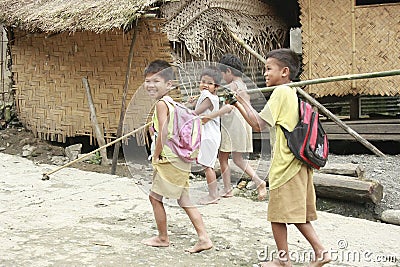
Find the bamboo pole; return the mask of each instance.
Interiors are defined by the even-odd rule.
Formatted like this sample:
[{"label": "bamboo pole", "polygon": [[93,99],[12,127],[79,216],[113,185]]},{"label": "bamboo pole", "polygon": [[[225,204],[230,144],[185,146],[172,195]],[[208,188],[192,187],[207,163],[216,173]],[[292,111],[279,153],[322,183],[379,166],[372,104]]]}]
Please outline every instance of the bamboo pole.
[{"label": "bamboo pole", "polygon": [[352,136],[376,155],[385,157],[385,154],[383,153],[374,146],[372,144],[362,137],[355,131],[348,126],[336,116],[327,109],[321,104],[304,91],[300,88],[296,88],[298,93],[302,95],[304,98],[310,102],[315,106],[324,114],[331,119],[338,125]]},{"label": "bamboo pole", "polygon": [[119,142],[124,139],[147,127],[148,127],[153,123],[151,122],[148,123],[128,133],[113,141],[86,154],[68,163],[53,170],[43,174],[42,180],[49,180],[50,178],[49,176],[54,173],[77,162],[79,162],[93,154],[101,150],[118,142]]},{"label": "bamboo pole", "polygon": [[[134,31],[131,42],[130,49],[128,57],[128,62],[126,71],[125,80],[123,91],[121,108],[120,115],[119,123],[118,125],[116,137],[119,138],[122,134],[123,123],[125,115],[127,93],[129,82],[133,57],[134,51],[134,46],[136,38],[136,30],[134,30]],[[118,157],[121,144],[119,142],[115,144],[114,149],[112,161],[111,172],[114,175],[116,172]]]},{"label": "bamboo pole", "polygon": [[251,47],[247,44],[246,44],[244,40],[240,38],[231,31],[230,32],[230,33],[234,40],[238,42],[241,45],[249,52],[258,59],[265,64],[267,60],[258,53]]},{"label": "bamboo pole", "polygon": [[[82,80],[83,83],[86,91],[90,113],[90,118],[95,135],[95,136],[100,147],[105,147],[103,146],[107,143],[105,141],[103,132],[100,127],[98,123],[95,109],[91,92],[90,87],[88,81],[86,77],[83,77]],[[109,164],[107,156],[107,152],[106,149],[100,149],[100,154],[102,158],[101,163],[101,165],[107,165]]]},{"label": "bamboo pole", "polygon": [[[337,81],[342,80],[348,80],[381,77],[383,72],[377,73],[368,73],[367,75],[361,74],[347,75],[325,78],[310,80],[302,82],[297,82],[285,84],[292,87],[296,87],[298,93],[300,94],[316,107],[324,114],[335,122],[343,129],[347,132],[357,140],[369,149],[376,155],[385,157],[385,154],[383,153],[356,132],[349,127],[333,114],[328,110],[321,104],[298,86],[302,86],[312,84]],[[233,33],[231,31],[231,36],[240,44],[253,55],[260,60],[265,64],[266,59],[264,58],[254,50],[241,39]],[[278,86],[249,90],[248,93],[255,92],[265,92],[274,90]],[[385,74],[388,76],[395,75],[400,75],[400,70],[395,70]]]},{"label": "bamboo pole", "polygon": [[[325,83],[349,80],[365,79],[370,78],[378,78],[391,76],[400,75],[400,69],[396,69],[394,70],[375,72],[356,74],[352,74],[337,76],[323,78],[319,78],[315,79],[289,83],[285,85],[287,85],[291,87],[300,87],[308,85]],[[277,88],[279,86],[269,86],[271,87],[266,87],[262,88],[249,90],[247,91],[248,93],[265,92],[270,92]]]}]

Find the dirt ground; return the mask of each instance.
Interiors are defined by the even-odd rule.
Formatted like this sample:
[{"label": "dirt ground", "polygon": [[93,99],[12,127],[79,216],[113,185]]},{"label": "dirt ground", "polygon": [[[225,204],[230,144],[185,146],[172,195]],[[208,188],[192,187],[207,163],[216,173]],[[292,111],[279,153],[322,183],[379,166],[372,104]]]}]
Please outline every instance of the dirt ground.
[{"label": "dirt ground", "polygon": [[[208,233],[214,245],[212,249],[196,254],[190,254],[184,251],[194,245],[197,240],[195,231],[184,211],[177,206],[175,201],[165,205],[168,218],[168,231],[171,243],[168,248],[156,248],[143,245],[140,241],[155,235],[157,231],[148,194],[143,189],[143,183],[152,173],[151,167],[137,170],[131,178],[101,173],[83,171],[75,168],[65,168],[50,176],[50,180],[41,180],[42,174],[54,168],[54,165],[36,164],[28,159],[0,152],[0,204],[0,240],[0,266],[115,266],[212,267],[257,266],[258,262],[278,257],[271,227],[266,218],[268,203],[241,197],[224,198],[216,205],[197,206],[202,215]],[[400,226],[344,216],[318,211],[318,219],[312,223],[326,249],[333,261],[325,266],[356,267],[399,267],[400,261],[399,249]],[[288,225],[288,240],[293,266],[307,266],[312,252],[310,245],[293,225]],[[203,191],[198,190],[198,196],[204,196],[207,192],[204,179],[190,184],[201,183]],[[192,189],[190,195],[194,198]]]},{"label": "dirt ground", "polygon": [[[379,214],[386,209],[400,209],[400,155],[393,155],[383,158],[372,155],[330,155],[329,162],[338,163],[353,163],[362,164],[365,168],[367,177],[379,181],[384,187],[384,197],[381,203],[377,205],[367,204],[358,204],[334,200],[317,198],[317,206],[318,210],[344,215],[350,217],[354,217],[366,219],[374,221],[379,220]],[[59,143],[44,141],[34,137],[33,133],[26,130],[22,127],[10,127],[5,129],[0,130],[0,152],[15,155],[22,155],[23,147],[29,145],[36,147],[35,151],[27,158],[38,164],[51,164],[52,157],[57,156],[64,156],[64,147],[67,146]],[[111,170],[111,165],[104,166],[83,161],[70,166],[81,170],[109,174]],[[116,172],[116,175],[123,177],[132,177],[132,174],[125,163],[125,159],[120,157]],[[254,195],[248,194],[247,197],[255,199]],[[110,159],[113,153],[109,153]],[[112,148],[109,152],[113,152]]]},{"label": "dirt ground", "polygon": [[[156,248],[144,246],[140,241],[155,234],[156,228],[145,186],[152,172],[149,164],[136,164],[137,171],[130,172],[122,158],[119,163],[116,175],[109,175],[111,167],[80,162],[53,174],[49,180],[42,181],[42,174],[58,167],[49,164],[54,156],[64,156],[64,147],[34,138],[32,133],[21,128],[0,129],[0,202],[8,204],[0,206],[0,266],[220,266],[256,266],[257,262],[271,259],[276,251],[271,229],[266,220],[267,202],[255,201],[253,193],[222,200],[216,205],[198,206],[214,245],[212,249],[193,256],[183,251],[196,242],[196,235],[187,217],[175,203],[167,206],[169,232],[172,242],[169,248]],[[374,207],[318,199],[318,219],[313,224],[334,260],[329,266],[344,266],[399,267],[399,252],[400,226],[380,222],[374,217],[379,210],[390,209],[400,209],[400,156],[390,156],[385,159],[371,155],[351,155],[345,156],[331,155],[329,160],[336,163],[357,163],[365,165],[367,177],[378,180],[384,187],[385,195],[381,204]],[[289,226],[289,244],[294,256],[292,266],[303,266],[307,260],[302,258],[310,253],[310,246],[294,227]],[[197,184],[199,196],[206,194],[205,179],[197,180],[193,178],[190,185]],[[36,146],[36,150],[27,158],[21,158],[24,145]]]}]

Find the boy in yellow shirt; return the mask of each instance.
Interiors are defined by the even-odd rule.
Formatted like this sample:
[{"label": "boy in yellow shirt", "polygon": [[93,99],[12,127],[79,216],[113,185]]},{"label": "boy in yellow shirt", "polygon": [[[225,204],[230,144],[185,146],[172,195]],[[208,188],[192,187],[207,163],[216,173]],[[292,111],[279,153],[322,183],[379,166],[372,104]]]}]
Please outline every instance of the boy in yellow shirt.
[{"label": "boy in yellow shirt", "polygon": [[256,131],[261,131],[269,125],[272,151],[272,157],[269,175],[269,187],[270,191],[268,207],[268,221],[270,221],[279,257],[269,262],[262,262],[259,266],[292,266],[291,260],[289,256],[287,236],[287,224],[294,224],[304,237],[308,240],[314,251],[314,257],[311,261],[309,266],[316,267],[322,266],[331,260],[310,222],[317,219],[315,190],[313,184],[313,171],[295,157],[289,148],[281,126],[292,132],[299,120],[298,105],[298,98],[295,89],[284,84],[290,83],[296,76],[300,67],[300,63],[296,54],[291,49],[278,49],[270,51],[267,55],[264,75],[267,87],[279,85],[274,91],[262,111],[258,113],[254,110],[250,103],[238,94],[237,97],[238,101],[235,105],[246,120]]},{"label": "boy in yellow shirt", "polygon": [[179,206],[186,212],[196,231],[198,236],[198,241],[194,246],[186,250],[191,253],[196,253],[205,250],[211,249],[213,245],[206,231],[204,223],[201,215],[197,208],[192,204],[189,194],[189,175],[191,167],[191,163],[183,162],[164,142],[171,133],[172,126],[169,126],[170,122],[175,123],[173,114],[174,110],[165,98],[171,89],[174,78],[174,72],[168,62],[161,60],[154,60],[145,68],[145,79],[144,86],[151,98],[157,100],[153,117],[154,128],[157,135],[155,139],[155,148],[152,157],[152,163],[154,171],[151,190],[149,194],[149,199],[151,203],[158,231],[158,235],[142,240],[142,244],[155,247],[168,247],[170,243],[167,227],[167,219],[166,212],[164,207],[163,198],[177,199]]}]

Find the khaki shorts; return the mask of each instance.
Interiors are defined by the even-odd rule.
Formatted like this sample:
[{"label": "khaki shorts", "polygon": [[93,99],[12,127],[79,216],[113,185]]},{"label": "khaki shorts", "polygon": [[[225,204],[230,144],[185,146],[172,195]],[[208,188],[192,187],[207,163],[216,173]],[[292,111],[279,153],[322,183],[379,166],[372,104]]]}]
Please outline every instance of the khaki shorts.
[{"label": "khaki shorts", "polygon": [[180,199],[183,194],[189,194],[189,176],[190,168],[191,164],[182,161],[178,159],[176,159],[172,162],[164,158],[157,163],[153,163],[153,181],[151,191],[160,195],[167,198],[176,199]]},{"label": "khaki shorts", "polygon": [[316,199],[313,181],[313,175],[312,170],[308,169],[304,164],[297,174],[282,186],[269,192],[268,213],[268,221],[280,223],[304,223],[315,220],[317,219],[316,206]]}]

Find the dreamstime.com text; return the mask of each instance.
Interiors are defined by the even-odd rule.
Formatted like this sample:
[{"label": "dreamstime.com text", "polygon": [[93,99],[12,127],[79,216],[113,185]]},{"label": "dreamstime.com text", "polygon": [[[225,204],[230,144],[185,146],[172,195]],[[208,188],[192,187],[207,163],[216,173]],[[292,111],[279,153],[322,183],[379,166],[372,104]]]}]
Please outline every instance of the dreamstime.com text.
[{"label": "dreamstime.com text", "polygon": [[[353,250],[349,249],[347,240],[342,239],[337,241],[337,248],[330,248],[323,252],[330,257],[332,261],[342,263],[362,262],[369,263],[400,263],[400,259],[399,255],[381,254],[377,254],[367,249],[357,250]],[[312,261],[318,260],[322,260],[323,256],[316,258],[313,250],[303,251],[295,250],[289,251],[288,255],[285,251],[278,251],[265,246],[263,250],[258,250],[257,252],[258,260],[263,261],[269,261],[274,259],[278,259],[284,261],[288,258],[293,262],[302,263],[306,263]]]}]

